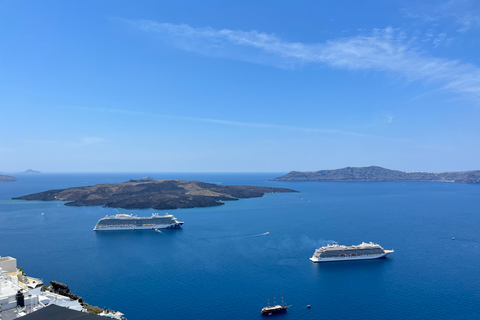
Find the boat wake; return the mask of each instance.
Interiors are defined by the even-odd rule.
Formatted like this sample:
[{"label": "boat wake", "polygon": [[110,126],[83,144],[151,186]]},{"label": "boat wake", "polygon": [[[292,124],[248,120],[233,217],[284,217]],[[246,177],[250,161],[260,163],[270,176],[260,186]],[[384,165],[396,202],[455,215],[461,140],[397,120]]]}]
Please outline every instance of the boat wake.
[{"label": "boat wake", "polygon": [[255,237],[269,235],[269,232],[266,232],[264,233],[252,235],[248,236],[251,237]]},{"label": "boat wake", "polygon": [[197,239],[206,240],[214,239],[227,238],[247,238],[264,236],[269,235],[269,232],[264,232],[266,233],[256,234],[238,235],[230,235],[213,237],[199,238]]}]

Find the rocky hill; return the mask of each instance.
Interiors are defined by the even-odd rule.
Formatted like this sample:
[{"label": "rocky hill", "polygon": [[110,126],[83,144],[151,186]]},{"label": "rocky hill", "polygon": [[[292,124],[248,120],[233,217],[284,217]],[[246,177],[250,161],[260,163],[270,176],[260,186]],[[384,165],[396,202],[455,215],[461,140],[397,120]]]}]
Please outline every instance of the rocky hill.
[{"label": "rocky hill", "polygon": [[227,186],[195,181],[173,180],[158,180],[139,182],[130,181],[117,184],[102,184],[90,186],[47,191],[14,198],[15,199],[52,201],[56,200],[69,201],[64,205],[71,206],[99,206],[116,207],[128,209],[134,209],[149,208],[161,210],[170,209],[215,206],[223,205],[222,201],[235,200],[242,198],[262,197],[265,193],[288,192],[298,192],[294,190],[282,188],[247,186]]},{"label": "rocky hill", "polygon": [[310,172],[305,172],[293,171],[285,175],[273,179],[273,181],[427,181],[465,183],[480,183],[480,170],[456,172],[406,172],[387,169],[376,166],[368,167],[349,167],[333,170],[325,170]]},{"label": "rocky hill", "polygon": [[14,182],[18,180],[16,177],[5,175],[0,174],[0,182]]}]

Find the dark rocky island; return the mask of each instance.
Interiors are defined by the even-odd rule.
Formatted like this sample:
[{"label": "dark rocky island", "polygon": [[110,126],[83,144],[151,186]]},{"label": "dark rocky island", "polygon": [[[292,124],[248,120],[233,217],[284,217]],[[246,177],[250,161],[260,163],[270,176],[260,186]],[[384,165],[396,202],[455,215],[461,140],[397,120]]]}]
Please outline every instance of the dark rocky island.
[{"label": "dark rocky island", "polygon": [[71,206],[99,206],[116,207],[128,209],[137,209],[150,208],[159,210],[215,206],[224,205],[222,201],[235,200],[243,198],[261,197],[266,193],[289,192],[298,192],[294,190],[283,188],[247,186],[227,186],[195,181],[173,180],[158,180],[151,181],[134,182],[130,181],[116,184],[100,184],[91,186],[52,190],[19,197],[12,199],[52,201],[56,200],[69,201],[64,205]]},{"label": "dark rocky island", "polygon": [[376,166],[368,167],[349,167],[333,170],[325,170],[310,172],[305,172],[293,171],[285,175],[276,178],[271,181],[379,181],[420,181],[443,182],[468,183],[480,183],[480,170],[456,172],[406,172],[387,169]]},{"label": "dark rocky island", "polygon": [[17,178],[12,176],[6,175],[4,175],[0,174],[0,182],[14,182],[18,180]]}]

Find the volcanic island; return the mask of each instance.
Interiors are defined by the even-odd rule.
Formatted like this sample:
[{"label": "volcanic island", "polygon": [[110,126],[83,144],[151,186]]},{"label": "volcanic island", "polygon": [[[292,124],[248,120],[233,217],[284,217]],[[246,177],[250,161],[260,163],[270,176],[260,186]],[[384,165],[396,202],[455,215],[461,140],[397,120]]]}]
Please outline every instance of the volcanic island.
[{"label": "volcanic island", "polygon": [[266,193],[299,192],[291,189],[270,187],[220,185],[196,181],[174,180],[160,180],[140,179],[114,184],[99,184],[92,186],[76,187],[64,189],[51,190],[13,198],[15,200],[66,201],[65,206],[101,206],[128,209],[143,209],[150,208],[160,210],[216,206],[224,205],[224,201],[236,200],[248,198],[261,197]]}]

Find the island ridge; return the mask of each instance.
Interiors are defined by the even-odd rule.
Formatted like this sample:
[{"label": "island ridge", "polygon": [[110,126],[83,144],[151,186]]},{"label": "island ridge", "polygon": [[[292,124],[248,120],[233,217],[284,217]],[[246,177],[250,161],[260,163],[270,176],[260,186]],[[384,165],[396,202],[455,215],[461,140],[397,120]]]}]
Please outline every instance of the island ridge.
[{"label": "island ridge", "polygon": [[443,182],[468,183],[480,183],[480,170],[456,172],[405,172],[387,169],[377,166],[372,166],[368,167],[349,167],[333,170],[323,170],[311,172],[306,172],[292,171],[285,175],[272,179],[272,181],[373,181],[420,181]]}]

